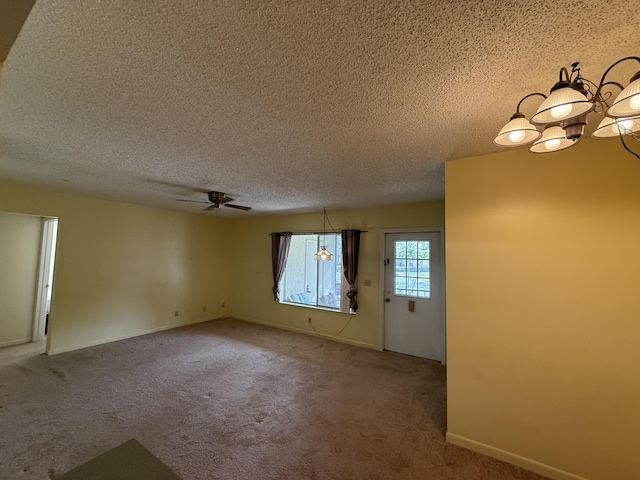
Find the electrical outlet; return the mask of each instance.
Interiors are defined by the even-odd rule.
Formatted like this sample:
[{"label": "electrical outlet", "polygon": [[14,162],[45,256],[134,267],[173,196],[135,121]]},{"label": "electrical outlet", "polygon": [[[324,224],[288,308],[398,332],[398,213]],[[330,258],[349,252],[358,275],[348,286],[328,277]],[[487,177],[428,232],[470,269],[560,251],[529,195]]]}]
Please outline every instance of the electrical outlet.
[{"label": "electrical outlet", "polygon": [[177,309],[174,313],[174,316],[177,317],[179,316],[179,312]]},{"label": "electrical outlet", "polygon": [[202,311],[203,313],[206,312],[206,306],[203,306]]},{"label": "electrical outlet", "polygon": [[370,288],[371,284],[371,280],[369,279],[365,279],[364,282],[364,286],[369,286]]},{"label": "electrical outlet", "polygon": [[222,304],[223,309],[225,306],[226,308],[226,304],[224,301]]}]

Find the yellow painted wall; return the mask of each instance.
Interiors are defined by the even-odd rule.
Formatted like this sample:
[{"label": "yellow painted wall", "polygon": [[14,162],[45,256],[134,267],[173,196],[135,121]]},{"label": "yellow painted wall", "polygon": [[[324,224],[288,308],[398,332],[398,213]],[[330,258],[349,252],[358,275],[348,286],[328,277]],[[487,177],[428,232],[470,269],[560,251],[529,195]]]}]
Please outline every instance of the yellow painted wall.
[{"label": "yellow painted wall", "polygon": [[0,212],[0,346],[6,346],[31,341],[34,316],[35,295],[40,243],[41,239],[42,219],[36,216],[18,215]]},{"label": "yellow painted wall", "polygon": [[[277,303],[273,299],[272,291],[271,242],[270,233],[276,231],[290,231],[295,232],[322,231],[323,217],[321,212],[306,214],[262,216],[233,220],[234,246],[232,285],[232,313],[234,317],[300,331],[314,333],[308,323],[308,318],[312,317],[313,326],[322,335],[334,336],[344,327],[349,318],[348,314],[324,311]],[[379,345],[380,229],[442,226],[444,222],[444,202],[424,202],[409,204],[334,211],[328,210],[328,216],[335,229],[355,228],[369,231],[361,236],[360,255],[358,277],[358,311],[338,338],[344,341],[372,348]],[[371,287],[364,287],[364,279],[372,280]]]},{"label": "yellow painted wall", "polygon": [[617,141],[585,141],[568,151],[539,156],[523,150],[453,161],[446,163],[448,414],[448,440],[542,471],[553,478],[640,479],[639,433],[640,427],[640,161],[625,152]]},{"label": "yellow painted wall", "polygon": [[[63,194],[41,188],[37,189],[4,183],[0,187],[0,211],[59,217],[59,224],[55,271],[48,339],[49,353],[56,353],[204,320],[225,316],[229,312],[220,305],[230,301],[230,289],[226,274],[230,271],[229,240],[229,224],[226,220]],[[173,316],[178,309],[179,317]]]}]

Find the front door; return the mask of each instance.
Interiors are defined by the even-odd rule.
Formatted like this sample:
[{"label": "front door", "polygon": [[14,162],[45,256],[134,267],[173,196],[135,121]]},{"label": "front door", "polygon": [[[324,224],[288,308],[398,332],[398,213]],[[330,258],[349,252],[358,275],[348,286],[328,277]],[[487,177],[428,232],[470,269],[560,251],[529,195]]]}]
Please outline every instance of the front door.
[{"label": "front door", "polygon": [[444,351],[441,318],[441,240],[439,232],[418,232],[414,233],[385,233],[385,275],[384,347],[388,350],[443,362]]}]

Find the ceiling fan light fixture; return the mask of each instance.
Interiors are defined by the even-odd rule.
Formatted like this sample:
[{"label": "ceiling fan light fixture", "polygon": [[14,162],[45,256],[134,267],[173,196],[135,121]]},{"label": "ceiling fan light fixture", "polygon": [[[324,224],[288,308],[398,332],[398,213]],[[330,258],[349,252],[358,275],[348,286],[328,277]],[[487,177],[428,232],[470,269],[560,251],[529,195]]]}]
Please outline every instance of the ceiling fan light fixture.
[{"label": "ceiling fan light fixture", "polygon": [[564,130],[560,126],[556,125],[554,126],[546,127],[540,139],[535,142],[529,150],[533,153],[548,153],[565,149],[572,146],[578,142],[578,138],[570,139],[567,138]]},{"label": "ceiling fan light fixture", "polygon": [[629,85],[617,96],[612,105],[607,111],[606,113],[607,117],[616,118],[635,117],[640,116],[640,70],[631,79]]},{"label": "ceiling fan light fixture", "polygon": [[556,83],[553,87],[549,96],[540,105],[536,113],[531,119],[531,123],[537,125],[547,125],[560,123],[591,112],[595,107],[594,103],[588,100],[586,96],[579,91],[575,89],[566,81]]},{"label": "ceiling fan light fixture", "polygon": [[511,117],[509,122],[502,128],[494,140],[494,144],[503,147],[518,147],[530,144],[539,138],[540,138],[541,134],[525,117],[523,113],[517,112]]}]

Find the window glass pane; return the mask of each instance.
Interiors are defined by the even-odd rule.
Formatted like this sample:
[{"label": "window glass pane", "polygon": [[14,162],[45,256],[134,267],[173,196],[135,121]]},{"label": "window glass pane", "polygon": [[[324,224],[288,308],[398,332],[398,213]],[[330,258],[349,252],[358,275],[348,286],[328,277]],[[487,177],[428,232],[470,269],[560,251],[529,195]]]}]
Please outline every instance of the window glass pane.
[{"label": "window glass pane", "polygon": [[337,248],[336,235],[325,235],[321,237],[321,246],[326,246],[329,251],[333,254],[331,261],[318,261],[313,259],[318,270],[317,301],[317,305],[325,307],[335,308],[339,308],[339,297],[336,293],[336,278]]},{"label": "window glass pane", "polygon": [[[293,234],[284,274],[280,284],[280,300],[284,302],[327,308],[340,309],[340,297],[342,277],[341,264],[341,236],[337,234],[315,235],[299,235]],[[316,261],[314,255],[322,246],[326,246],[327,250],[332,253],[332,261]]]},{"label": "window glass pane", "polygon": [[418,277],[423,278],[430,278],[430,264],[429,260],[419,260],[418,263]]},{"label": "window glass pane", "polygon": [[408,260],[407,263],[407,276],[417,277],[418,269],[418,264],[417,260]]},{"label": "window glass pane", "polygon": [[401,295],[430,298],[430,241],[395,241],[395,286],[394,290],[396,295]]},{"label": "window glass pane", "polygon": [[429,243],[428,241],[420,241],[422,242],[418,242],[418,258],[423,259],[429,259],[430,252]]}]

